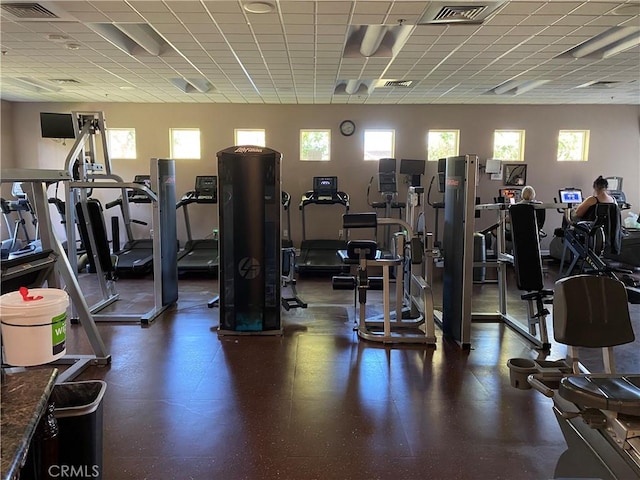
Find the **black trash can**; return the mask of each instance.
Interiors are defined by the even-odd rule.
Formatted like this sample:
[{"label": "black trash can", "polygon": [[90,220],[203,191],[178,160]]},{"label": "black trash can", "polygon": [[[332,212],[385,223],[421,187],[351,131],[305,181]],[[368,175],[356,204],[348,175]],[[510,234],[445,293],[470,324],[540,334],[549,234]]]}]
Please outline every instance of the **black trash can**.
[{"label": "black trash can", "polygon": [[58,467],[71,475],[64,478],[86,479],[102,479],[103,461],[103,407],[102,402],[106,388],[105,381],[88,381],[72,382],[55,385],[49,401],[55,406],[54,414],[58,424],[58,446],[59,456]]}]

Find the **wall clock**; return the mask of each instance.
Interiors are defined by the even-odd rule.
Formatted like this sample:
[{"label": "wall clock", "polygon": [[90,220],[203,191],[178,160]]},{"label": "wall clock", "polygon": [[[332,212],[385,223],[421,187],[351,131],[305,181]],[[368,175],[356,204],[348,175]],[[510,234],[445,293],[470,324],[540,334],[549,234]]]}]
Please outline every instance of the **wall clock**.
[{"label": "wall clock", "polygon": [[356,127],[354,122],[350,120],[344,120],[340,125],[340,131],[342,135],[347,136],[348,136],[352,135],[355,131]]}]

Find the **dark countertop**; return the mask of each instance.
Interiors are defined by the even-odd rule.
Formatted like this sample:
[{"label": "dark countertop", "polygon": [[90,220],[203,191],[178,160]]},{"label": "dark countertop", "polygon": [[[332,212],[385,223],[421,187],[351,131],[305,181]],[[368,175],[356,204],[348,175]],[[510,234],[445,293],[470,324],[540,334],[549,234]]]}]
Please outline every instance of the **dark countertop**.
[{"label": "dark countertop", "polygon": [[1,480],[9,480],[17,477],[28,450],[31,439],[42,416],[47,406],[58,372],[56,368],[34,368],[21,372],[4,375],[1,388],[1,418],[0,422],[1,444]]}]

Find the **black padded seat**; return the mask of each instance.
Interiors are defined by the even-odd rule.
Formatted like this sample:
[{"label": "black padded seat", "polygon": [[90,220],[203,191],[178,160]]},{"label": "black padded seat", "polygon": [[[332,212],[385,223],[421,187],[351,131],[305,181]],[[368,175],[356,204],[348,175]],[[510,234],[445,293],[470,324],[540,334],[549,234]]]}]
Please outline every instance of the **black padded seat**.
[{"label": "black padded seat", "polygon": [[359,259],[361,254],[364,253],[364,257],[368,260],[373,260],[376,258],[377,248],[377,242],[370,240],[350,240],[347,245],[347,252],[348,258],[353,259]]},{"label": "black padded seat", "polygon": [[[354,258],[350,257],[348,250],[338,250],[337,254],[341,261],[343,263],[347,265],[355,265],[359,263],[359,259],[357,256]],[[375,260],[379,260],[382,256],[382,252],[376,249]]]},{"label": "black padded seat", "polygon": [[561,380],[559,391],[561,397],[582,407],[606,410],[632,416],[640,416],[640,375],[623,375],[592,374],[588,375],[579,375],[566,377]]}]

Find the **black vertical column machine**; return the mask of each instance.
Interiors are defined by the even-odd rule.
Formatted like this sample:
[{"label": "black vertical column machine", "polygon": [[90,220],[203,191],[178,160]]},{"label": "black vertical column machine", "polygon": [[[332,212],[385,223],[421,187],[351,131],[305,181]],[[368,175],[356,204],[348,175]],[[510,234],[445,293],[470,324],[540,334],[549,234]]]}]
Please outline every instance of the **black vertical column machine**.
[{"label": "black vertical column machine", "polygon": [[256,146],[234,146],[218,152],[219,203],[220,289],[220,321],[218,335],[258,334],[282,334],[280,314],[281,242],[280,234],[281,196],[280,169],[281,153],[268,148]]}]

